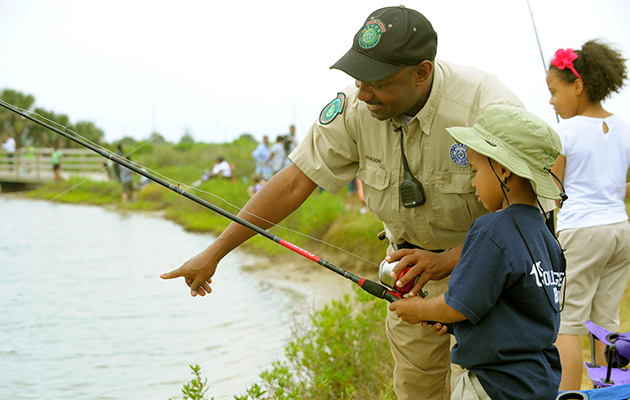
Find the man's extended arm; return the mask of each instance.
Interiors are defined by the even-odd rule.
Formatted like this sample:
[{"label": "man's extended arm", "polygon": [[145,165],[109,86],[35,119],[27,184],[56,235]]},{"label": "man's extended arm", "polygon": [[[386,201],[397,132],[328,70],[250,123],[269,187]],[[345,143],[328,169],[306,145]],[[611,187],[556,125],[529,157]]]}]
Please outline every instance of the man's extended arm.
[{"label": "man's extended arm", "polygon": [[[296,166],[292,164],[277,174],[256,193],[239,213],[238,217],[262,228],[266,229],[281,221],[302,205],[318,185],[313,182]],[[256,233],[234,222],[232,222],[210,246],[186,262],[179,268],[160,275],[165,280],[184,276],[187,285],[191,288],[191,295],[195,297],[198,293],[202,296],[211,292],[210,282],[220,260],[231,251],[256,234]]]}]

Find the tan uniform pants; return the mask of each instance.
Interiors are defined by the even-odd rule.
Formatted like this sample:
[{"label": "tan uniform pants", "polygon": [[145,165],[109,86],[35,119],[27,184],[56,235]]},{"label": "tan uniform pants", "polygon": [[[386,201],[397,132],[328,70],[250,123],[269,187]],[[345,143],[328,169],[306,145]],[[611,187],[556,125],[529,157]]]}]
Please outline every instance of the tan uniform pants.
[{"label": "tan uniform pants", "polygon": [[[389,311],[386,322],[386,331],[395,363],[394,374],[394,390],[399,400],[423,399],[432,400],[446,400],[450,398],[451,392],[451,373],[450,352],[452,335],[439,336],[431,332],[429,328],[423,328],[421,324],[413,325],[407,323],[398,318],[395,312]],[[424,288],[428,293],[428,299],[444,294],[448,288],[448,278],[438,281],[429,281]]]},{"label": "tan uniform pants", "polygon": [[464,370],[459,376],[456,381],[451,400],[492,400],[487,394],[479,381],[476,375],[468,370]]}]

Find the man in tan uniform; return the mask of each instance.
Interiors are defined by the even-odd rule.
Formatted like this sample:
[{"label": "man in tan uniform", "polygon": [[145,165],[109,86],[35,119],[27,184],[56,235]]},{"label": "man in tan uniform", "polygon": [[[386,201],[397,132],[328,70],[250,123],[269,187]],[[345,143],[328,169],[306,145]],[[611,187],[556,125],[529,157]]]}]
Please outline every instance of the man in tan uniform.
[{"label": "man in tan uniform", "polygon": [[[423,287],[432,298],[447,291],[447,279],[457,262],[466,233],[474,219],[486,212],[477,200],[472,187],[472,172],[467,162],[465,148],[453,140],[444,128],[455,126],[472,126],[489,104],[523,105],[496,77],[476,69],[435,60],[437,36],[428,20],[418,12],[401,6],[383,8],[372,13],[355,36],[352,48],[332,68],[340,69],[356,79],[355,83],[342,91],[323,109],[318,120],[289,158],[294,162],[274,176],[248,203],[238,216],[266,229],[271,225],[252,216],[253,214],[276,224],[297,209],[317,186],[335,194],[358,174],[363,184],[365,200],[372,213],[384,223],[388,239],[397,250],[388,256],[400,260],[394,271],[398,273],[408,266],[413,267],[400,281],[405,284],[416,276],[421,276],[411,293],[416,295]],[[409,325],[389,313],[386,329],[395,361],[394,388],[399,399],[446,399],[450,397],[450,335],[439,336],[418,325]],[[233,222],[213,244],[178,268],[161,276],[166,279],[184,276],[192,295],[211,293],[210,282],[220,259],[255,233]],[[415,178],[411,195],[401,192],[401,185],[409,189],[409,174]]]}]

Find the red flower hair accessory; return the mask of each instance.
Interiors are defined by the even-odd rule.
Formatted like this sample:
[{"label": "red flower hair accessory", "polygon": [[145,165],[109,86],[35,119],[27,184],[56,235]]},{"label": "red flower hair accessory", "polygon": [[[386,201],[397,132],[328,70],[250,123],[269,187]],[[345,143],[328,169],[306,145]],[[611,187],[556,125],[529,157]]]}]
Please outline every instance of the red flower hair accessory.
[{"label": "red flower hair accessory", "polygon": [[566,49],[561,49],[557,50],[551,64],[560,70],[565,70],[563,69],[568,68],[580,79],[582,79],[578,72],[574,69],[573,61],[578,58],[578,56],[571,47]]}]

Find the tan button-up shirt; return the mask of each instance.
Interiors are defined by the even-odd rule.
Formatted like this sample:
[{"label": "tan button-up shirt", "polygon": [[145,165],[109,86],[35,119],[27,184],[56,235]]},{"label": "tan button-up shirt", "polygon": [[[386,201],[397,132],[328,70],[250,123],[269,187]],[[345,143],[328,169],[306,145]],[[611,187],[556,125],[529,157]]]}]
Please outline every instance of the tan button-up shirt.
[{"label": "tan button-up shirt", "polygon": [[[311,127],[306,137],[290,156],[295,165],[317,184],[332,193],[338,193],[357,173],[362,182],[365,200],[372,213],[383,222],[389,239],[397,244],[406,241],[431,250],[453,248],[463,243],[466,233],[474,219],[487,212],[477,200],[472,187],[472,170],[456,151],[458,145],[444,128],[456,126],[471,126],[490,104],[504,104],[523,107],[519,99],[494,76],[473,68],[437,60],[435,64],[432,90],[425,106],[406,124],[402,115],[382,122],[370,115],[365,104],[357,98],[358,90],[354,85],[344,89],[345,101],[343,109],[332,121],[320,120]],[[426,204],[415,208],[404,208],[400,199],[399,188],[403,175],[400,136],[402,132],[404,140],[404,150],[411,172],[423,185],[426,198]]]}]

